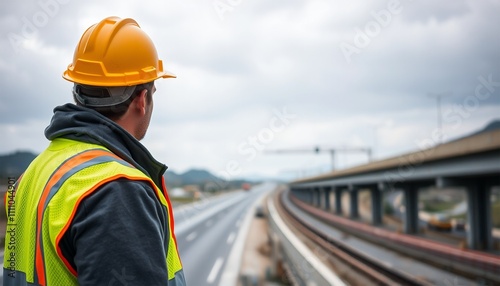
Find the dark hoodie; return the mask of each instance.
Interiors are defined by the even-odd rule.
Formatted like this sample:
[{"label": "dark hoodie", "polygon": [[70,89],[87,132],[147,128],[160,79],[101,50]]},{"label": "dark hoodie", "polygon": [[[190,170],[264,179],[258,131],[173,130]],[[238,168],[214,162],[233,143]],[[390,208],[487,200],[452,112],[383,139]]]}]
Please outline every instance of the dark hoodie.
[{"label": "dark hoodie", "polygon": [[[183,273],[177,273],[175,281],[168,282],[168,275],[166,271],[166,252],[169,240],[169,223],[167,211],[158,200],[154,191],[148,183],[123,179],[107,183],[83,200],[77,211],[69,229],[61,241],[61,249],[64,256],[77,271],[79,285],[185,285]],[[129,133],[112,121],[92,110],[71,104],[55,107],[53,119],[45,131],[47,139],[63,138],[102,145],[107,148],[145,173],[160,187],[162,178],[167,167],[153,158],[146,148]]]}]

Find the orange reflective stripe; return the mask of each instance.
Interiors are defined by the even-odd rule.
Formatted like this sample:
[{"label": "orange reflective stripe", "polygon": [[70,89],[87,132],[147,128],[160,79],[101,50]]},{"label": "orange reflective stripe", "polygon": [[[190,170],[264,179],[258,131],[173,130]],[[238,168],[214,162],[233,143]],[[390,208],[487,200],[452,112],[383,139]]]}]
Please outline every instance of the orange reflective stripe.
[{"label": "orange reflective stripe", "polygon": [[[171,235],[173,238],[175,245],[177,254],[178,253],[179,253],[176,239],[174,227],[174,219],[173,210],[170,199],[169,198],[164,177],[162,175],[162,187],[165,194],[164,194],[166,202],[168,207],[169,225],[171,231]],[[182,266],[182,262],[181,260],[181,264]]]},{"label": "orange reflective stripe", "polygon": [[37,220],[36,231],[37,235],[36,239],[35,262],[35,273],[36,283],[45,286],[46,284],[45,270],[43,250],[43,244],[41,232],[42,228],[43,215],[48,196],[53,186],[70,170],[76,166],[99,156],[110,156],[121,159],[109,151],[98,149],[93,149],[78,154],[68,159],[60,165],[52,175],[43,190],[37,208]]}]

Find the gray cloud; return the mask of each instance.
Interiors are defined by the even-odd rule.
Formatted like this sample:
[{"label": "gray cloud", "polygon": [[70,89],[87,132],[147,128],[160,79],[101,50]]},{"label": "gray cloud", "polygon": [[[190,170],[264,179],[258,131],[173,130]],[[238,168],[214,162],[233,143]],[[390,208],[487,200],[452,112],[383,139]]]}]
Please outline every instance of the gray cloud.
[{"label": "gray cloud", "polygon": [[[382,138],[377,145],[379,155],[387,156],[417,147],[415,142],[429,137],[435,125],[435,101],[427,93],[452,92],[452,96],[443,98],[443,111],[465,105],[481,82],[478,78],[492,76],[493,81],[500,82],[500,38],[494,28],[500,26],[500,7],[496,1],[400,1],[401,12],[391,14],[387,23],[378,23],[380,29],[371,31],[366,46],[356,47],[356,37],[377,27],[375,14],[382,15],[391,1],[372,3],[357,1],[242,1],[224,13],[222,21],[210,1],[103,1],[40,0],[36,1],[3,1],[0,5],[0,126],[10,137],[0,145],[0,153],[24,147],[40,152],[44,146],[43,127],[50,119],[53,107],[71,101],[70,84],[61,78],[61,74],[71,60],[73,51],[83,31],[92,24],[109,15],[135,18],[155,43],[166,68],[177,74],[178,79],[159,81],[151,130],[144,142],[160,160],[166,161],[173,169],[185,169],[194,166],[209,168],[213,171],[222,170],[228,160],[235,159],[244,167],[243,173],[298,168],[305,165],[312,169],[329,162],[315,159],[270,159],[263,155],[248,163],[236,146],[267,126],[274,109],[290,108],[298,118],[264,147],[269,148],[293,148],[297,146],[348,144],[372,145],[374,127],[391,121],[390,127],[377,127]],[[445,130],[450,138],[480,127],[497,116],[500,109],[500,87],[495,87],[488,98],[479,100],[477,108],[471,109],[458,127],[445,121]],[[341,48],[342,42],[358,48],[348,63]],[[23,142],[24,137],[29,137],[31,142]]]}]

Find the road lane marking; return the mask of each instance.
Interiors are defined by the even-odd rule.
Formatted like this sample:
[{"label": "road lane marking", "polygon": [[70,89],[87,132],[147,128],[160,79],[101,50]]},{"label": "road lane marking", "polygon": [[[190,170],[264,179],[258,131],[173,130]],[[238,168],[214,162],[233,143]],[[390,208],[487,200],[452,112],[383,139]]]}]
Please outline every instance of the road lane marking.
[{"label": "road lane marking", "polygon": [[[194,227],[199,224],[202,224],[209,218],[216,215],[219,212],[230,207],[235,204],[240,202],[246,198],[242,193],[237,193],[237,194],[230,196],[226,199],[220,201],[218,200],[214,200],[215,203],[214,206],[208,206],[201,209],[196,209],[196,206],[192,207],[193,211],[187,210],[189,215],[185,217],[181,216],[181,222],[179,223],[176,222],[175,229],[175,233],[178,237],[185,233],[191,232]],[[175,208],[174,211],[175,214]]]},{"label": "road lane marking", "polygon": [[229,236],[227,240],[227,244],[230,244],[234,241],[235,237],[235,233],[233,231]]},{"label": "road lane marking", "polygon": [[188,242],[191,241],[196,238],[197,234],[196,232],[193,232],[187,236],[186,239]]},{"label": "road lane marking", "polygon": [[215,280],[219,272],[224,261],[225,260],[221,257],[219,257],[214,264],[210,273],[207,279],[207,283],[210,284],[212,284]]}]

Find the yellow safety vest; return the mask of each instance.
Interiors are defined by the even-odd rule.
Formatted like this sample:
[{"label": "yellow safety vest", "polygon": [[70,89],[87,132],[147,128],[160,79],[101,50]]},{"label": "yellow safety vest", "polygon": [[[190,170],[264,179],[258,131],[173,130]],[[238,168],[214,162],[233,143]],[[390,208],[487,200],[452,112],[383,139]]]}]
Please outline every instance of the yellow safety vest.
[{"label": "yellow safety vest", "polygon": [[169,280],[176,280],[176,274],[182,275],[182,266],[178,252],[174,233],[172,208],[165,190],[165,185],[159,187],[144,173],[102,146],[59,138],[52,141],[48,148],[32,162],[13,190],[6,193],[5,201],[8,221],[5,241],[4,264],[4,286],[15,285],[77,285],[77,273],[63,256],[59,247],[59,242],[70,225],[81,201],[105,183],[121,178],[149,182],[154,189],[157,197],[168,213],[170,237],[166,254],[166,262]]}]

